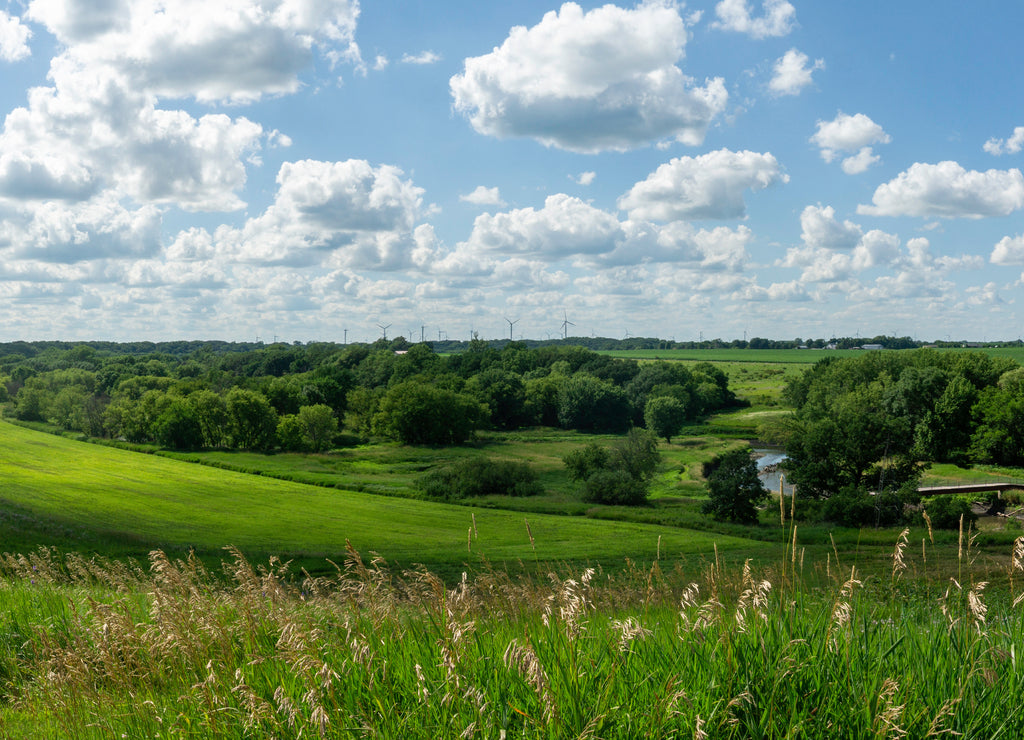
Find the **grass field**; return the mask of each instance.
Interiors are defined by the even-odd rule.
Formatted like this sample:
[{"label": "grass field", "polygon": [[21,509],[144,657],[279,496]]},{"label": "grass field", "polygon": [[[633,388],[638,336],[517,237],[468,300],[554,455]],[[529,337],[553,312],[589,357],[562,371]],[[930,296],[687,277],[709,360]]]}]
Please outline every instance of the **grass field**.
[{"label": "grass field", "polygon": [[476,509],[305,485],[263,476],[251,475],[79,442],[0,422],[0,475],[4,513],[0,550],[24,550],[38,543],[117,554],[143,554],[157,546],[177,553],[191,547],[208,555],[229,544],[255,555],[273,554],[312,561],[340,557],[347,539],[355,547],[407,565],[417,561],[447,570],[482,557],[497,562],[562,561],[620,563],[626,558],[653,560],[660,544],[663,557],[710,552],[716,542],[720,550],[750,551],[764,545],[740,537],[577,517],[529,514],[529,532],[522,513],[490,509]]},{"label": "grass field", "polygon": [[[271,563],[257,567],[236,554],[224,563],[225,582],[193,561],[176,561],[154,552],[150,574],[114,562],[48,553],[0,560],[0,674],[3,678],[0,733],[6,739],[212,738],[349,739],[602,738],[606,740],[645,738],[1017,738],[1024,735],[1024,672],[1015,649],[1024,642],[1024,614],[1014,601],[1022,592],[1024,540],[1006,557],[996,584],[977,561],[969,540],[911,547],[902,535],[889,542],[893,555],[885,574],[869,576],[847,562],[782,559],[766,566],[662,563],[611,571],[553,569],[549,576],[532,578],[488,568],[474,569],[450,588],[424,569],[401,572],[362,560],[354,553],[330,577],[306,578]],[[958,562],[957,580],[908,578],[944,558]]]}]

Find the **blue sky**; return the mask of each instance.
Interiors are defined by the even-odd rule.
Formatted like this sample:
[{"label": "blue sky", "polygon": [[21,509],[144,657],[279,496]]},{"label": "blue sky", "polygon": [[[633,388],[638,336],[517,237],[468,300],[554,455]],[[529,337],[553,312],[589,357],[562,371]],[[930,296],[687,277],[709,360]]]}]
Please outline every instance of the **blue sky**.
[{"label": "blue sky", "polygon": [[213,339],[372,340],[390,323],[389,336],[507,337],[509,318],[516,337],[555,337],[566,314],[580,335],[738,338],[896,334],[928,339],[1017,339],[1024,331],[1024,109],[1016,76],[1024,62],[1017,31],[1024,25],[1024,7],[1016,3],[725,1],[686,4],[655,0],[633,4],[387,0],[226,0],[217,4],[192,0],[0,0],[0,311],[0,339]]}]

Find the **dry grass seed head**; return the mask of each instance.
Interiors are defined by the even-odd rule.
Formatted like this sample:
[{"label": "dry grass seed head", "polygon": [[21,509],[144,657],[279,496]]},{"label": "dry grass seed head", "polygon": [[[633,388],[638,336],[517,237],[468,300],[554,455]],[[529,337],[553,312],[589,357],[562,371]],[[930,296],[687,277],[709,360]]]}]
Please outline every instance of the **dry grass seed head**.
[{"label": "dry grass seed head", "polygon": [[550,720],[556,716],[556,708],[554,696],[550,689],[547,676],[535,652],[527,645],[522,645],[514,638],[507,647],[503,657],[505,665],[518,671],[532,688],[540,701],[546,718]]},{"label": "dry grass seed head", "polygon": [[893,558],[892,581],[898,580],[902,572],[906,570],[907,566],[904,556],[904,552],[908,544],[909,528],[904,528],[898,537],[893,554]]},{"label": "dry grass seed head", "polygon": [[1024,572],[1024,536],[1015,538],[1013,545],[1011,563],[1011,574],[1018,571]]},{"label": "dry grass seed head", "polygon": [[877,709],[874,721],[874,732],[875,736],[899,738],[907,736],[907,731],[899,725],[905,705],[896,705],[896,696],[899,690],[898,684],[892,679],[886,678],[878,695]]},{"label": "dry grass seed head", "polygon": [[611,625],[619,634],[619,650],[624,653],[629,651],[634,640],[641,640],[654,634],[651,630],[644,628],[636,618],[631,616],[623,620],[612,620]]}]

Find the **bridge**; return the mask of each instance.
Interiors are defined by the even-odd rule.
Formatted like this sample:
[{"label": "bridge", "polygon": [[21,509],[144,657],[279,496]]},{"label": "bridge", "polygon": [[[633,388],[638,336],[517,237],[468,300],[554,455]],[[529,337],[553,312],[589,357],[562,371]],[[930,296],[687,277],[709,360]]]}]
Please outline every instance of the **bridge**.
[{"label": "bridge", "polygon": [[1002,482],[998,483],[983,483],[948,485],[918,487],[918,493],[925,496],[948,494],[962,494],[996,492],[1000,493],[1010,490],[1024,490],[1024,482]]},{"label": "bridge", "polygon": [[996,483],[982,483],[951,485],[925,486],[918,488],[918,493],[924,496],[930,496],[948,494],[966,494],[995,492],[1000,495],[991,504],[986,514],[991,515],[1002,515],[1006,508],[1006,503],[1002,498],[1002,493],[1011,490],[1024,490],[1024,483],[1018,482],[1000,482]]}]

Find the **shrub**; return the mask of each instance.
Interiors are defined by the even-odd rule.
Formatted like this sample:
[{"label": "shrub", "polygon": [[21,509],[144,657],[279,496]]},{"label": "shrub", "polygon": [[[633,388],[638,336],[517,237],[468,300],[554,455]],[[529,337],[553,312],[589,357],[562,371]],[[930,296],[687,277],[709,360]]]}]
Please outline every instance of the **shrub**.
[{"label": "shrub", "polygon": [[584,481],[595,472],[609,468],[609,454],[607,448],[601,446],[596,443],[592,442],[582,448],[573,450],[562,458],[567,469],[570,480],[577,481]]},{"label": "shrub", "polygon": [[913,486],[905,486],[897,491],[884,491],[877,495],[852,487],[844,488],[837,494],[825,500],[822,510],[824,520],[848,527],[888,527],[904,523],[908,521],[907,507],[920,501]]},{"label": "shrub", "polygon": [[589,476],[584,483],[582,497],[584,502],[611,505],[636,505],[643,504],[647,498],[647,483],[632,476],[624,470],[618,469],[607,469],[598,471]]},{"label": "shrub", "polygon": [[526,463],[477,457],[462,459],[449,466],[432,471],[418,481],[417,486],[428,497],[448,500],[490,495],[529,496],[543,493],[543,489],[534,472]]},{"label": "shrub", "polygon": [[591,443],[564,456],[563,461],[568,469],[570,480],[583,481],[583,500],[587,502],[621,505],[635,505],[644,503],[647,498],[649,484],[661,459],[657,447],[657,440],[651,432],[634,428],[625,436],[613,444],[611,448],[605,448],[595,443]]},{"label": "shrub", "polygon": [[932,527],[938,529],[959,529],[961,516],[965,525],[977,522],[977,515],[973,512],[970,501],[958,496],[936,496],[925,504],[924,509],[928,514],[931,520]]}]

